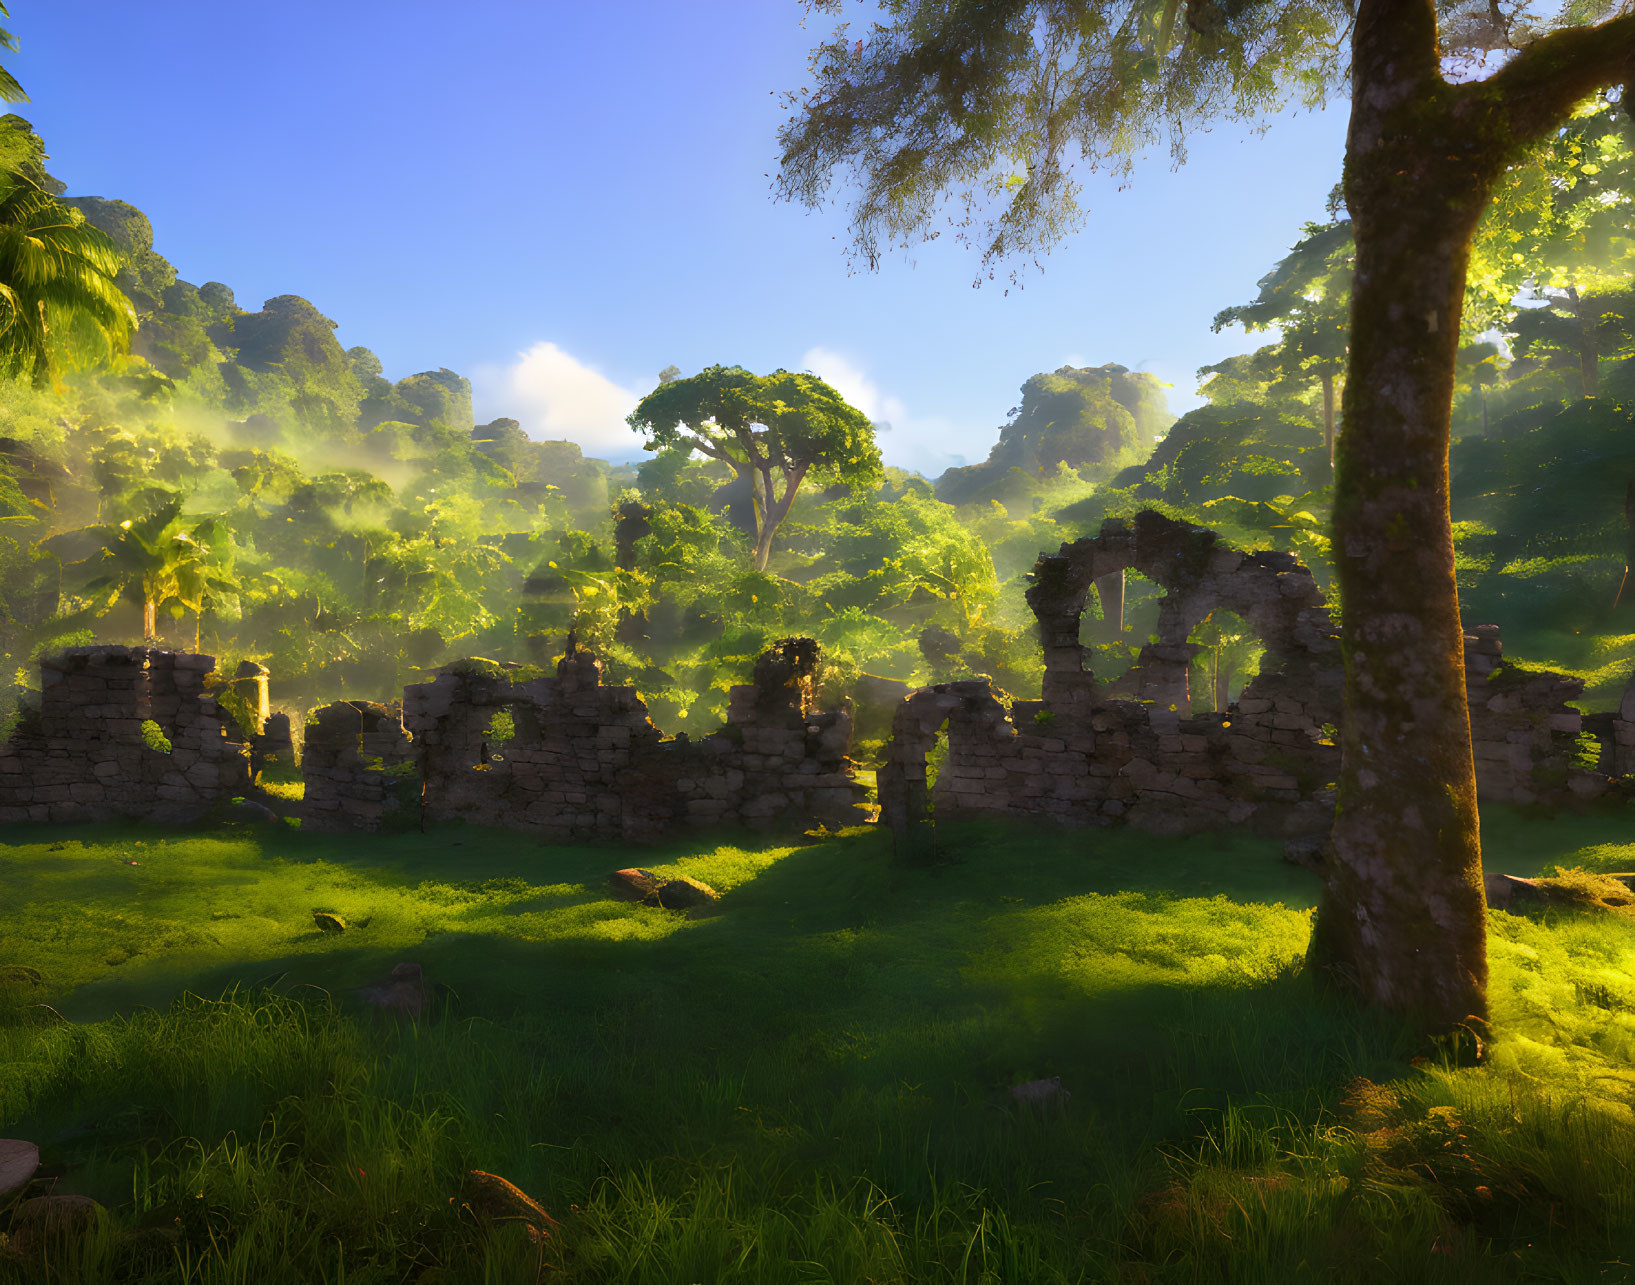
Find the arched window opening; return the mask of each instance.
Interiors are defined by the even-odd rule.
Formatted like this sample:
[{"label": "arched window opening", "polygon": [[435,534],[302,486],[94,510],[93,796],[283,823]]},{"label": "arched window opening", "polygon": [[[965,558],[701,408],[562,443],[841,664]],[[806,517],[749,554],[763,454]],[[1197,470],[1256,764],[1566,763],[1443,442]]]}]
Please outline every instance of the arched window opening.
[{"label": "arched window opening", "polygon": [[1087,596],[1081,640],[1085,648],[1085,665],[1094,673],[1106,699],[1137,699],[1140,695],[1135,674],[1131,673],[1143,646],[1153,640],[1157,629],[1160,603],[1167,591],[1132,568],[1094,581],[1095,589]]},{"label": "arched window opening", "polygon": [[1192,713],[1224,713],[1258,673],[1267,648],[1241,615],[1217,608],[1194,627],[1187,641],[1202,648],[1191,662]]},{"label": "arched window opening", "polygon": [[514,713],[511,705],[494,708],[488,722],[481,732],[476,767],[484,768],[504,762],[511,741],[515,740],[516,730]]}]

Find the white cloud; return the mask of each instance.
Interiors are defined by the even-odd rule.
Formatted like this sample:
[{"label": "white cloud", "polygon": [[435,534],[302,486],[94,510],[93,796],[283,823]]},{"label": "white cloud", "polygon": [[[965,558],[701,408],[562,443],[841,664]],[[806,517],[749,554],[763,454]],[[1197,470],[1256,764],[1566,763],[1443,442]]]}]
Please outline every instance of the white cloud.
[{"label": "white cloud", "polygon": [[543,340],[520,354],[510,366],[480,369],[474,380],[481,419],[507,416],[516,419],[527,434],[537,440],[565,439],[578,443],[587,456],[621,461],[641,456],[641,440],[624,422],[643,394],[621,386],[554,343]]},{"label": "white cloud", "polygon": [[948,468],[972,462],[964,455],[948,448],[964,447],[978,459],[985,458],[990,442],[975,443],[972,432],[958,428],[946,418],[934,416],[918,417],[911,414],[903,400],[884,392],[855,361],[833,350],[814,345],[802,355],[802,368],[824,380],[874,422],[891,425],[878,439],[886,464],[920,472],[933,479]]},{"label": "white cloud", "polygon": [[820,346],[813,346],[802,357],[803,368],[827,382],[851,404],[864,412],[874,422],[886,421],[894,426],[907,419],[907,409],[899,399],[884,395],[858,365],[843,355]]}]

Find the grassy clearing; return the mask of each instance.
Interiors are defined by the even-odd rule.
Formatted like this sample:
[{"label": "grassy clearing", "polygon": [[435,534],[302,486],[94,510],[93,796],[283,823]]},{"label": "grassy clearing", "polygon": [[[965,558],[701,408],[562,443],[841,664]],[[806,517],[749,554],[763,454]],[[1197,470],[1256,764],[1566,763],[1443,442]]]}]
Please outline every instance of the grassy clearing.
[{"label": "grassy clearing", "polygon": [[[0,850],[0,961],[40,969],[43,986],[0,989],[0,1135],[35,1139],[64,1186],[108,1205],[104,1226],[51,1261],[52,1281],[525,1281],[547,1270],[567,1281],[1450,1281],[1618,1279],[1635,1252],[1629,1169],[1635,1162],[1635,926],[1624,916],[1493,916],[1495,1044],[1485,1071],[1422,1062],[1394,1027],[1317,998],[1298,974],[1317,882],[1261,842],[971,827],[944,829],[953,865],[900,870],[872,832],[799,847],[696,844],[640,853],[539,847],[519,837],[461,828],[367,840],[273,830],[183,835],[108,829],[11,834]],[[1493,863],[1512,873],[1635,868],[1621,815],[1538,820],[1508,813],[1487,822]],[[706,880],[725,894],[719,913],[694,917],[606,900],[601,879],[628,861]],[[516,1224],[482,1225],[453,1200],[469,1167],[504,1174],[563,1222],[538,1248]],[[348,993],[411,958],[450,994],[419,1027],[375,1020]],[[1010,1103],[1009,1086],[1052,1075],[1073,1095],[1065,1109],[1038,1114]],[[317,931],[313,908],[369,924],[338,936]],[[41,1280],[39,1264],[0,1266],[0,1280]]]}]

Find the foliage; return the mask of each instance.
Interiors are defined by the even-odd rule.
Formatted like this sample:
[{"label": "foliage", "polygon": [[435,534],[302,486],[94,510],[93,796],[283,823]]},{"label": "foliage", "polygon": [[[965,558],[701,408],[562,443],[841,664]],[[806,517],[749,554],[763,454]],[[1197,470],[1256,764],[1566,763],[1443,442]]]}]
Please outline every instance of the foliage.
[{"label": "foliage", "polygon": [[727,465],[753,493],[756,540],[753,566],[763,572],[770,561],[772,538],[788,513],[807,474],[854,486],[874,486],[880,481],[880,456],[870,421],[816,376],[779,371],[769,376],[755,376],[740,367],[713,366],[693,377],[666,380],[643,400],[629,418],[630,427],[648,437],[647,449],[661,450],[684,446]]},{"label": "foliage", "polygon": [[1350,324],[1350,288],[1355,249],[1350,220],[1337,220],[1324,225],[1306,224],[1304,237],[1259,285],[1259,293],[1253,302],[1221,310],[1211,326],[1216,331],[1235,323],[1252,332],[1276,328],[1282,333],[1277,345],[1260,351],[1266,356],[1258,372],[1270,381],[1269,393],[1315,381],[1321,387],[1324,441],[1332,466],[1335,433],[1336,385],[1344,376]]},{"label": "foliage", "polygon": [[88,223],[81,212],[53,195],[54,181],[45,173],[43,144],[23,119],[9,114],[0,119],[0,375],[27,377],[39,388],[49,385],[60,367],[86,363],[117,354],[128,344],[135,320],[131,304],[115,283],[120,258],[109,239]]},{"label": "foliage", "polygon": [[1035,374],[1022,385],[1022,401],[983,464],[948,470],[937,482],[937,498],[958,505],[994,500],[1010,503],[1016,498],[1016,476],[1026,479],[1049,476],[1064,467],[1086,480],[1104,478],[1121,466],[1138,461],[1171,423],[1161,385],[1155,376],[1111,364],[1097,368],[1063,367],[1052,373]]}]

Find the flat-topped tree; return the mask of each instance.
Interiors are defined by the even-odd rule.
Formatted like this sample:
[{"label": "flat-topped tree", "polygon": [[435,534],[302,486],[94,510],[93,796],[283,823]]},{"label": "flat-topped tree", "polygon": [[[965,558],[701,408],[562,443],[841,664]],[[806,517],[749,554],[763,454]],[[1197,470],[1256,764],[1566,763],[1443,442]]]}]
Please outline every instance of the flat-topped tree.
[{"label": "flat-topped tree", "polygon": [[754,566],[758,572],[766,570],[776,529],[786,517],[804,480],[809,476],[873,489],[882,479],[881,460],[870,419],[817,376],[780,370],[760,377],[740,367],[711,366],[693,377],[665,379],[628,417],[629,426],[646,436],[645,449],[689,448],[728,465],[753,494],[755,522]]},{"label": "flat-topped tree", "polygon": [[[1048,248],[1078,223],[1076,160],[1127,172],[1137,154],[1164,140],[1179,160],[1189,124],[1258,116],[1292,98],[1313,105],[1349,83],[1351,110],[1343,189],[1357,244],[1349,351],[1336,465],[1334,531],[1343,613],[1346,698],[1338,813],[1311,958],[1324,975],[1436,1032],[1486,1014],[1485,903],[1449,509],[1448,442],[1460,323],[1472,235],[1505,164],[1568,120],[1576,104],[1635,68],[1635,18],[1605,0],[1577,0],[1539,23],[1510,0],[884,0],[884,18],[858,37],[843,29],[812,55],[813,88],[790,97],[795,113],[781,133],[781,193],[816,205],[840,165],[857,181],[851,244],[873,266],[886,242],[936,235],[947,195],[963,195],[968,221],[953,217],[989,263]],[[807,0],[807,8],[840,13],[844,0]],[[1474,55],[1502,51],[1490,72]],[[1443,59],[1462,54],[1453,78]]]}]

